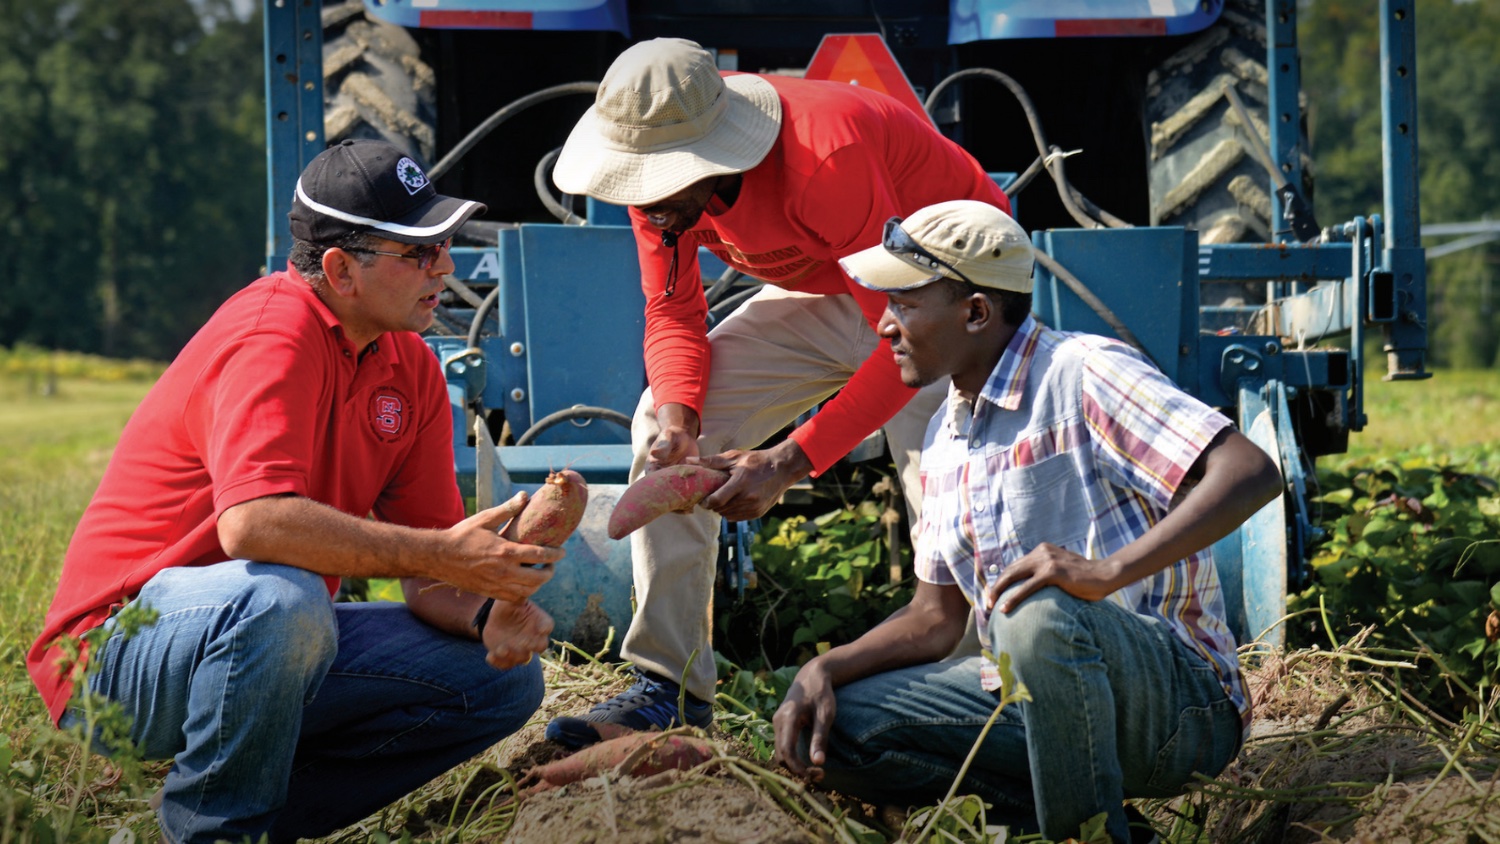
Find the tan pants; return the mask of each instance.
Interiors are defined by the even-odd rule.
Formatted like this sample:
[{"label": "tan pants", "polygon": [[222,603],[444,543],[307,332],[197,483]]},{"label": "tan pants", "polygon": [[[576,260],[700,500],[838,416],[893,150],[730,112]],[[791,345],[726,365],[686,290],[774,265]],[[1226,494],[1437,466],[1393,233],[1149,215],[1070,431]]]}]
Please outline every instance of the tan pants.
[{"label": "tan pants", "polygon": [[[710,332],[711,370],[701,419],[700,454],[709,455],[732,449],[753,449],[843,387],[860,364],[884,341],[876,336],[851,297],[796,294],[768,285]],[[679,681],[695,648],[698,652],[684,681],[690,694],[712,702],[717,675],[711,650],[712,600],[720,521],[718,514],[700,507],[691,514],[668,514],[632,534],[631,544],[637,611],[622,644],[622,655],[645,671]],[[922,390],[883,428],[901,478],[909,515],[920,511],[919,457],[927,423],[947,393],[947,378]],[[639,477],[659,431],[650,390],[645,391],[631,427],[634,458],[630,479]]]}]

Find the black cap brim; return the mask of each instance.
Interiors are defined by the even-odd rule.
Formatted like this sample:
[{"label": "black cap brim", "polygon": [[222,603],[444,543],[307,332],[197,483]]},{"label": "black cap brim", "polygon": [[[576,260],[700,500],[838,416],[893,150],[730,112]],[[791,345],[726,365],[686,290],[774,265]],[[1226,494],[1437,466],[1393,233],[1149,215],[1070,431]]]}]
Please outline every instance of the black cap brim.
[{"label": "black cap brim", "polygon": [[[293,218],[297,217],[295,205],[300,205],[320,216],[342,223],[351,231],[367,231],[393,241],[417,245],[440,243],[451,237],[473,215],[486,210],[486,205],[475,201],[435,194],[429,200],[398,220],[384,221],[349,213],[317,202],[307,195],[299,178],[294,202]],[[321,239],[310,236],[302,239],[317,240]]]}]

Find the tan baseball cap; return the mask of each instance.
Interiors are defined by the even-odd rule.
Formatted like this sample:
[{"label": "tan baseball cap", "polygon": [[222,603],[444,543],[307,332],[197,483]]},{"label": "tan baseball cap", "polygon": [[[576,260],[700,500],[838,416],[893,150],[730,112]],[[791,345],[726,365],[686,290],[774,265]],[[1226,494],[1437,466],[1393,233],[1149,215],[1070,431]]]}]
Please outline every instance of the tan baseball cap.
[{"label": "tan baseball cap", "polygon": [[574,127],[555,164],[553,178],[560,191],[622,205],[644,205],[665,198],[706,177],[744,172],[762,161],[781,130],[781,103],[771,83],[750,73],[722,77],[712,54],[691,40],[660,38],[638,43],[621,53],[608,69],[598,89],[595,102]]},{"label": "tan baseball cap", "polygon": [[879,291],[899,291],[916,289],[944,277],[965,280],[982,287],[1025,293],[1033,289],[1034,250],[1026,232],[1013,218],[990,204],[972,200],[956,200],[924,207],[903,220],[894,217],[887,223],[882,243],[839,260],[843,269],[862,286]]}]

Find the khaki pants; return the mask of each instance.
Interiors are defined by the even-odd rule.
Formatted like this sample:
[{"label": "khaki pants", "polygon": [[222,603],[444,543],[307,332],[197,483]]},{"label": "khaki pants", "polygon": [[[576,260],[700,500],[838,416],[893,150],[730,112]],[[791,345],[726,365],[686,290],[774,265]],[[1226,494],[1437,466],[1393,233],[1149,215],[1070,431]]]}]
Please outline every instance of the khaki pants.
[{"label": "khaki pants", "polygon": [[[711,370],[701,419],[700,454],[709,455],[732,449],[753,449],[845,385],[855,370],[883,342],[871,329],[851,297],[796,294],[768,285],[710,332]],[[692,513],[665,515],[632,534],[631,543],[637,610],[622,644],[622,655],[645,671],[679,681],[695,648],[698,652],[684,683],[690,693],[705,701],[713,701],[716,676],[711,648],[712,600],[721,517],[700,507]],[[948,379],[923,389],[884,428],[913,520],[920,509],[919,457],[927,424],[947,393]],[[649,449],[659,432],[650,390],[645,391],[631,427],[634,456],[631,480],[642,474]]]}]

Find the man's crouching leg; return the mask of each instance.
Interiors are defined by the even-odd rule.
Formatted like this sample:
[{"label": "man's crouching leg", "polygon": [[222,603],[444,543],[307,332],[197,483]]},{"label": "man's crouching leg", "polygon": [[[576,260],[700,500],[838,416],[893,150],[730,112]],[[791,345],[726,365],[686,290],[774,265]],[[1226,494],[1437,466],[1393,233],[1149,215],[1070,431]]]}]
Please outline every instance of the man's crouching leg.
[{"label": "man's crouching leg", "polygon": [[304,712],[302,734],[291,776],[287,803],[272,829],[272,842],[323,836],[369,815],[487,749],[524,726],[540,705],[544,688],[540,659],[502,672],[485,664],[485,647],[477,641],[442,633],[417,619],[400,603],[336,604],[340,650],[319,691]]},{"label": "man's crouching leg", "polygon": [[295,567],[230,561],[209,566],[167,569],[148,582],[134,603],[158,612],[157,622],[128,638],[116,631],[104,647],[90,690],[120,703],[132,720],[131,738],[146,759],[174,758],[163,787],[158,819],[169,842],[189,842],[258,837],[269,829],[284,801],[304,703],[316,692],[335,656],[337,631],[324,579]]},{"label": "man's crouching leg", "polygon": [[[830,731],[822,786],[881,805],[902,808],[934,805],[949,792],[984,725],[995,712],[1000,698],[981,688],[980,659],[973,657],[905,668],[875,675],[837,688],[836,717]],[[986,822],[1010,826],[1013,832],[1035,831],[1032,792],[1027,771],[1025,734],[1017,708],[1010,704],[1000,713],[956,793],[977,795],[990,805]]]},{"label": "man's crouching leg", "polygon": [[1026,686],[1032,699],[1020,705],[1037,816],[1042,833],[1058,840],[1078,834],[1081,824],[1099,813],[1107,813],[1109,834],[1117,841],[1130,841],[1123,800],[1129,797],[1168,796],[1179,793],[1196,772],[1214,776],[1236,755],[1242,722],[1212,666],[1179,639],[1165,623],[1145,618],[1109,601],[1090,602],[1075,597],[1054,586],[1038,590],[1007,614],[996,610],[989,619],[990,647],[1010,655],[1017,679]]}]

